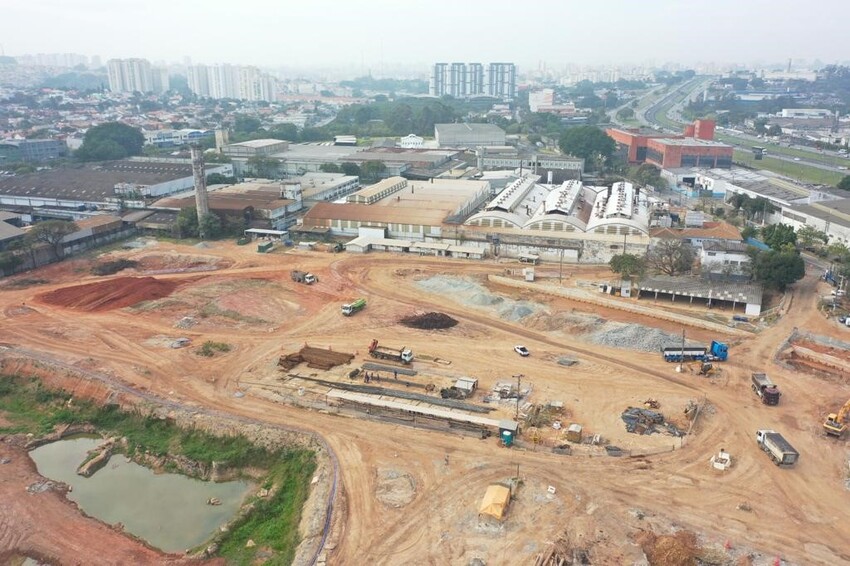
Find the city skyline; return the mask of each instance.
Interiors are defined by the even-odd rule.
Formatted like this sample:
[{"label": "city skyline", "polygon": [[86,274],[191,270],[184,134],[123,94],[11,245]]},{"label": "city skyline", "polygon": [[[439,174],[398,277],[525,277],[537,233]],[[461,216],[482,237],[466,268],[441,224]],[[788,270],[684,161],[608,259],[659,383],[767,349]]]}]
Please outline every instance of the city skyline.
[{"label": "city skyline", "polygon": [[[353,66],[378,70],[385,65],[429,66],[435,61],[515,61],[518,67],[536,67],[544,60],[550,67],[570,63],[593,65],[714,62],[720,64],[760,62],[775,64],[788,59],[819,59],[825,64],[850,60],[850,48],[843,36],[843,23],[850,15],[850,5],[830,5],[829,18],[817,18],[810,24],[800,21],[798,4],[785,0],[738,3],[722,0],[712,3],[713,18],[696,18],[687,4],[666,0],[649,5],[618,1],[604,4],[525,2],[521,8],[507,0],[459,5],[440,2],[403,5],[380,0],[365,3],[338,3],[325,0],[285,8],[268,0],[257,0],[247,9],[221,8],[196,0],[187,0],[177,3],[160,0],[119,6],[104,0],[79,0],[71,4],[55,0],[44,0],[37,5],[22,3],[4,9],[5,30],[1,48],[6,55],[73,52],[99,56],[103,59],[138,57],[171,63],[179,62],[247,64],[269,67]],[[160,33],[164,21],[169,23],[169,33]],[[411,41],[411,32],[421,34],[421,39]],[[191,26],[179,26],[178,22],[192,22]],[[416,22],[408,27],[398,22]]]}]

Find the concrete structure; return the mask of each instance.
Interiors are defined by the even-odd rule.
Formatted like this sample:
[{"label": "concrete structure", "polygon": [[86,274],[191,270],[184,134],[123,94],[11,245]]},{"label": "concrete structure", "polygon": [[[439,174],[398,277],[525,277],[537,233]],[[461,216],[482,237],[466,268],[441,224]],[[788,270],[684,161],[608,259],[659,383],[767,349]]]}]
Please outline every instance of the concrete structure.
[{"label": "concrete structure", "polygon": [[350,176],[340,173],[309,172],[301,176],[288,179],[299,182],[302,188],[305,204],[310,205],[320,201],[334,201],[346,197],[360,188],[360,181],[358,176]]},{"label": "concrete structure", "polygon": [[796,108],[794,109],[782,109],[778,116],[782,118],[813,119],[828,119],[833,118],[834,114],[833,112],[827,109],[818,109]]},{"label": "concrete structure", "polygon": [[273,139],[258,139],[225,145],[222,150],[224,154],[234,159],[249,159],[253,157],[268,156],[277,153],[287,151],[290,142]]},{"label": "concrete structure", "polygon": [[713,120],[698,120],[686,127],[683,136],[670,136],[647,130],[610,128],[605,132],[616,141],[619,155],[630,164],[637,164],[647,162],[665,169],[687,167],[730,169],[732,165],[733,147],[728,145],[713,141],[715,124]]},{"label": "concrete structure", "polygon": [[[586,163],[584,159],[560,155],[538,154],[528,154],[520,153],[518,149],[512,146],[489,146],[476,148],[477,164],[478,170],[505,169],[522,169],[534,173],[543,170],[563,171],[569,173],[565,176],[572,179],[580,179]],[[566,179],[561,178],[560,182]]]},{"label": "concrete structure", "polygon": [[[256,181],[234,184],[208,193],[208,205],[210,211],[223,217],[230,216],[241,216],[253,227],[286,230],[296,222],[298,213],[303,209],[303,194],[300,183],[291,181],[275,182]],[[187,194],[159,200],[151,205],[152,209],[176,211],[195,205],[195,194]]]},{"label": "concrete structure", "polygon": [[[1,211],[0,212],[0,252],[6,249],[16,241],[23,239],[25,232],[12,222],[18,217],[17,215]],[[1,271],[0,275],[3,275]]]},{"label": "concrete structure", "polygon": [[[209,208],[205,173],[204,169],[203,150],[198,146],[191,146],[191,155],[193,175],[193,183],[195,195],[195,202],[198,220],[209,213]],[[205,235],[203,232],[199,235],[204,239]]]},{"label": "concrete structure", "polygon": [[723,143],[689,138],[681,139],[655,138],[647,140],[646,149],[646,162],[662,168],[698,167],[701,168],[732,168],[733,147]]},{"label": "concrete structure", "polygon": [[112,59],[107,62],[108,81],[110,90],[117,93],[122,92],[130,93],[134,92],[149,93],[147,92],[162,93],[169,89],[167,70],[165,76],[163,80],[163,69],[153,69],[148,60],[135,58],[129,59]]},{"label": "concrete structure", "polygon": [[68,147],[63,140],[50,139],[31,139],[29,140],[0,140],[0,166],[5,162],[25,161],[26,162],[36,162],[52,160],[67,155],[68,151]]},{"label": "concrete structure", "polygon": [[516,66],[512,63],[490,63],[487,68],[486,89],[487,94],[491,96],[503,99],[511,99],[515,98],[517,93],[516,72]]},{"label": "concrete structure", "polygon": [[448,63],[435,63],[432,67],[429,83],[429,93],[433,96],[439,97],[447,94],[447,75]]},{"label": "concrete structure", "polygon": [[409,181],[402,178],[390,178],[350,195],[347,203],[318,203],[304,215],[303,226],[309,228],[325,227],[330,229],[332,234],[346,236],[359,236],[361,227],[384,229],[387,237],[413,241],[423,241],[442,235],[446,221],[467,216],[490,196],[490,185],[484,181],[453,180]]},{"label": "concrete structure", "polygon": [[399,139],[398,146],[402,148],[415,149],[422,148],[424,144],[424,138],[417,136],[414,134],[410,134],[406,136]]},{"label": "concrete structure", "polygon": [[170,129],[147,131],[143,129],[142,133],[145,138],[145,145],[152,145],[158,147],[175,147],[198,142],[205,138],[210,138],[215,136],[216,130],[203,130],[187,128],[174,130]]},{"label": "concrete structure", "polygon": [[[184,159],[169,160],[138,158],[97,164],[87,164],[81,167],[65,167],[10,177],[0,177],[0,206],[25,207],[41,207],[79,210],[105,208],[118,208],[123,202],[124,206],[143,207],[145,199],[162,196],[191,189],[194,185],[191,163]],[[206,174],[219,173],[226,176],[233,176],[232,164],[215,164],[205,168]]]},{"label": "concrete structure", "polygon": [[198,96],[216,99],[230,98],[242,100],[274,102],[276,98],[277,85],[274,78],[260,71],[257,67],[222,64],[220,65],[196,65],[188,67],[187,78],[190,90]]},{"label": "concrete structure", "polygon": [[682,302],[704,304],[709,308],[720,305],[731,307],[733,313],[740,307],[747,316],[759,316],[761,312],[762,296],[763,288],[757,284],[733,283],[726,281],[719,282],[689,277],[677,277],[657,276],[640,282],[637,298],[644,299],[665,300],[669,298],[671,303]]},{"label": "concrete structure", "polygon": [[634,186],[629,183],[616,183],[611,188],[586,186],[581,181],[571,180],[557,186],[539,184],[539,176],[528,174],[515,181],[486,205],[483,210],[471,216],[464,224],[466,240],[474,239],[473,234],[486,234],[493,254],[518,257],[524,254],[535,254],[546,260],[594,263],[606,262],[614,255],[626,250],[630,253],[644,254],[649,246],[649,216],[653,203]]},{"label": "concrete structure", "polygon": [[454,124],[435,124],[435,136],[437,143],[440,147],[469,148],[480,146],[505,146],[505,131],[493,124],[469,123],[456,123]]},{"label": "concrete structure", "polygon": [[436,63],[432,66],[429,81],[429,95],[438,97],[448,95],[458,98],[486,95],[502,99],[514,99],[517,93],[516,74],[516,66],[512,63],[491,63],[487,65],[486,71],[481,63],[464,63],[456,62],[451,64],[445,63]]},{"label": "concrete structure", "polygon": [[705,241],[699,250],[699,254],[702,272],[707,273],[740,274],[745,266],[751,261],[747,251],[748,246],[742,242],[727,242]]}]

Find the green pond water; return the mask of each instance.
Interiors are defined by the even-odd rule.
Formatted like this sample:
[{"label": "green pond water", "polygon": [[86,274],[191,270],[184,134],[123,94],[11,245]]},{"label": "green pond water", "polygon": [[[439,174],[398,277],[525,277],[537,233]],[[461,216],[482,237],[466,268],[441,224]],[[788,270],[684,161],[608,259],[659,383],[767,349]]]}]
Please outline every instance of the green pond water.
[{"label": "green pond water", "polygon": [[[76,469],[85,459],[88,451],[102,443],[102,439],[80,437],[51,443],[32,450],[30,455],[42,476],[71,485],[73,489],[68,495],[87,514],[109,524],[122,523],[126,531],[145,540],[153,546],[167,552],[181,552],[204,542],[210,535],[234,516],[251,487],[250,483],[243,481],[207,482],[172,473],[156,474],[151,470],[128,460],[123,454],[115,454],[104,467],[88,478],[76,475]],[[209,498],[219,498],[222,505],[212,506],[206,503]]]}]

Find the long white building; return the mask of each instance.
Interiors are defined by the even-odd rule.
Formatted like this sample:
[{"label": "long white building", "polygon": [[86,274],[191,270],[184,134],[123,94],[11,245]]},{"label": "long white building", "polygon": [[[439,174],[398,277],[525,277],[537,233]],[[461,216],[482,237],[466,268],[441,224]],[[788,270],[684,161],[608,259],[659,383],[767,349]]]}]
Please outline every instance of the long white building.
[{"label": "long white building", "polygon": [[216,99],[223,99],[228,98],[251,101],[264,101],[271,102],[276,100],[276,82],[274,78],[262,72],[256,67],[221,64],[219,65],[194,65],[189,67],[187,77],[189,89],[198,96]]},{"label": "long white building", "polygon": [[138,92],[145,93],[150,92],[161,93],[166,92],[169,88],[168,74],[166,69],[153,68],[148,60],[144,59],[132,58],[134,59],[113,59],[108,61],[107,66],[109,87],[112,92]]}]

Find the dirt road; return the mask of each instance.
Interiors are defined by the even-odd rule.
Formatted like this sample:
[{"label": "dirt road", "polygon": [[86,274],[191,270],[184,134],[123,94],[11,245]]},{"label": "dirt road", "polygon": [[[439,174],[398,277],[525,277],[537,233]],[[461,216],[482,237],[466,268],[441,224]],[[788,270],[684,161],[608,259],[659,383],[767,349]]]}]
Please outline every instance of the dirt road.
[{"label": "dirt road", "polygon": [[[218,244],[204,250],[204,257],[216,257],[221,269],[204,273],[158,274],[157,278],[184,281],[171,294],[152,305],[97,312],[84,312],[39,301],[38,294],[104,278],[80,276],[78,263],[51,267],[48,284],[2,291],[4,318],[0,341],[48,353],[71,363],[113,374],[115,379],[188,406],[204,406],[281,425],[295,425],[320,433],[338,456],[341,473],[339,528],[329,540],[329,561],[335,564],[466,563],[478,557],[490,564],[529,563],[563,534],[602,564],[632,563],[643,556],[631,537],[641,529],[689,528],[701,534],[705,544],[758,553],[765,562],[778,555],[797,564],[850,563],[844,480],[847,443],[824,438],[819,427],[824,414],[850,397],[847,383],[794,372],[773,364],[773,356],[794,327],[829,336],[841,330],[814,310],[818,281],[812,276],[798,283],[788,311],[777,325],[734,345],[720,377],[707,379],[677,373],[656,354],[594,345],[567,330],[542,331],[430,293],[415,283],[436,273],[478,278],[505,271],[499,264],[381,254],[358,256],[295,251],[264,256],[232,245]],[[372,338],[452,361],[450,372],[478,377],[483,388],[521,372],[533,387],[532,402],[563,401],[572,421],[626,449],[659,454],[640,458],[614,458],[503,449],[493,439],[481,440],[274,404],[250,391],[242,398],[233,397],[241,381],[273,379],[277,357],[306,343],[361,355]],[[640,405],[648,396],[658,399],[665,414],[678,417],[688,401],[707,398],[710,405],[681,449],[677,439],[663,435],[639,436],[626,433],[618,416],[625,407]],[[523,483],[502,527],[478,523],[477,506],[488,484],[514,476],[518,467]],[[761,427],[781,431],[802,454],[795,469],[778,469],[755,446],[754,432]],[[232,351],[206,360],[188,348],[176,349],[154,345],[157,336],[225,341]],[[430,311],[446,313],[460,322],[455,328],[435,331],[414,330],[395,323],[401,316]],[[784,393],[779,407],[763,407],[749,389],[749,371],[767,371]],[[590,307],[552,296],[537,297],[499,288],[507,296],[536,300],[552,311],[583,311]],[[413,492],[402,507],[387,506],[376,494],[399,487],[385,478],[402,478]],[[629,313],[599,311],[607,319],[680,332],[674,323],[648,320]],[[708,459],[722,447],[733,454],[734,467],[724,474],[709,468]],[[359,296],[367,297],[368,307],[351,318],[341,317],[338,305]],[[304,269],[320,275],[318,285],[299,285],[288,279],[289,269]],[[160,244],[159,257],[194,255],[193,247]],[[564,368],[553,361],[564,353],[580,360],[576,366]],[[523,360],[511,350],[520,341],[533,352]],[[441,369],[418,360],[413,368],[425,373]],[[703,342],[720,337],[694,330],[692,338]],[[187,316],[195,323],[185,328],[174,327]],[[114,278],[147,274],[127,270]],[[121,252],[131,258],[154,251]]]}]

